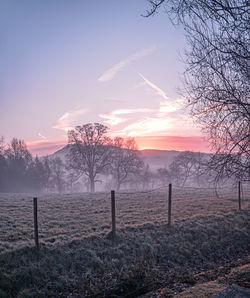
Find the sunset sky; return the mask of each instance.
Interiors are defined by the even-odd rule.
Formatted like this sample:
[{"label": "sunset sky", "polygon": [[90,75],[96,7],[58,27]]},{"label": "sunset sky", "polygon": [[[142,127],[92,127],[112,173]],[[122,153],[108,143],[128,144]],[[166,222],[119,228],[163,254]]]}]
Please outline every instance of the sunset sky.
[{"label": "sunset sky", "polygon": [[75,126],[91,122],[98,122],[108,125],[110,136],[135,137],[140,149],[148,148],[178,150],[209,151],[207,144],[202,140],[199,128],[194,125],[185,106],[185,101],[176,90],[182,86],[181,77],[184,67],[181,60],[186,44],[182,28],[173,26],[163,12],[149,18],[141,17],[149,7],[147,0],[108,0],[104,1],[66,0],[1,0],[0,5],[0,75],[0,136],[4,136],[8,143],[12,137],[24,139],[33,153],[40,155],[51,153],[67,143],[67,130]]}]

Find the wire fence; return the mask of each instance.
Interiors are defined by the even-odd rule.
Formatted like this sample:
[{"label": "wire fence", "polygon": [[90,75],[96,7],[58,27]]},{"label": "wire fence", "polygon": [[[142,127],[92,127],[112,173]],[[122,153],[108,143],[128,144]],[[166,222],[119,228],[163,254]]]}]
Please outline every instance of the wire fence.
[{"label": "wire fence", "polygon": [[[48,246],[61,245],[67,242],[80,239],[94,235],[101,237],[108,234],[111,230],[112,225],[111,206],[111,196],[110,192],[101,192],[93,194],[89,193],[82,194],[49,194],[39,195],[37,201],[37,213],[39,237],[39,242]],[[172,191],[172,223],[175,224],[179,221],[198,216],[222,215],[239,209],[239,195],[241,200],[241,208],[246,209],[250,208],[250,187],[249,183],[241,183],[240,190],[238,185],[234,186],[228,186],[217,188],[185,187],[173,186]],[[169,185],[164,185],[153,189],[138,191],[119,191],[115,193],[115,218],[116,229],[120,230],[130,227],[139,227],[151,224],[156,225],[168,224],[168,216],[169,206],[168,202],[169,192]],[[0,194],[0,253],[6,251],[29,245],[33,245],[35,237],[34,230],[34,223],[33,196],[25,194]]]}]

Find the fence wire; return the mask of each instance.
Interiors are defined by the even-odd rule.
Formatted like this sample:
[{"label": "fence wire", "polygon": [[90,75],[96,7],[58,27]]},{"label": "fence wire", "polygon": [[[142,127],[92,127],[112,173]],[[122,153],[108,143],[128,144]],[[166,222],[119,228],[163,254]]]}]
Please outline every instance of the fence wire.
[{"label": "fence wire", "polygon": [[[50,194],[38,196],[38,220],[39,240],[47,246],[52,246],[91,236],[103,236],[110,232],[111,228],[111,197],[110,192],[101,192],[93,194],[87,193],[63,194]],[[185,187],[173,186],[172,193],[172,222],[176,223],[180,220],[187,219],[194,216],[213,216],[219,214],[224,214],[238,210],[238,190],[236,186],[216,188],[208,187],[203,188],[195,187]],[[167,223],[168,217],[168,185],[163,185],[153,189],[138,191],[125,191],[115,192],[116,206],[116,225],[118,230],[133,226],[134,227],[150,224],[159,225]],[[34,241],[33,218],[33,196],[29,194],[0,194],[0,252],[17,248],[28,245],[32,245]],[[241,189],[242,209],[246,209],[250,208],[250,187],[249,183],[241,183]]]}]

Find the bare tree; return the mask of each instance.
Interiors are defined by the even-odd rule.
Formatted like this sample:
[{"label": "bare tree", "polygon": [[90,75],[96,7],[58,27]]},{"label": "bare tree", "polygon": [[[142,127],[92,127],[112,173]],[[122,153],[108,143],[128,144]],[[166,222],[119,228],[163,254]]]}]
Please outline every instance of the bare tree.
[{"label": "bare tree", "polygon": [[60,193],[63,191],[65,182],[65,166],[63,162],[59,156],[55,157],[50,160],[51,178],[53,184],[58,192]]},{"label": "bare tree", "polygon": [[162,7],[167,12],[174,23],[183,23],[186,32],[189,48],[186,53],[185,93],[192,107],[192,114],[208,137],[216,153],[211,160],[209,166],[217,171],[217,178],[234,176],[240,179],[250,180],[250,34],[250,5],[248,0],[209,0],[205,1],[195,0],[149,0],[150,6],[147,16],[152,15]]},{"label": "bare tree", "polygon": [[33,189],[37,191],[40,191],[44,189],[46,185],[46,171],[44,167],[43,161],[36,156],[31,164],[29,168],[29,180],[31,183],[32,190]]},{"label": "bare tree", "polygon": [[22,140],[15,138],[13,138],[10,144],[6,150],[5,149],[6,156],[10,159],[18,161],[22,161],[27,165],[32,162],[32,156],[30,152],[28,150],[25,142]]},{"label": "bare tree", "polygon": [[142,185],[142,188],[143,190],[148,189],[153,189],[155,184],[154,175],[151,170],[148,164],[147,163],[141,171],[140,176],[140,181]]},{"label": "bare tree", "polygon": [[171,174],[170,176],[169,168],[168,170],[165,166],[164,168],[158,168],[157,171],[157,178],[159,181],[161,186],[165,186],[169,183],[171,179]]},{"label": "bare tree", "polygon": [[69,190],[72,192],[74,188],[74,185],[78,183],[78,181],[81,176],[81,173],[80,175],[75,171],[71,169],[67,171],[67,182]]},{"label": "bare tree", "polygon": [[47,156],[42,160],[44,172],[44,186],[47,192],[49,191],[50,184],[51,178],[51,163],[48,156]]},{"label": "bare tree", "polygon": [[5,155],[5,148],[4,139],[2,136],[0,139],[0,191],[4,191],[5,190],[5,186],[6,182],[5,183],[7,172],[6,174],[7,166],[7,162],[4,155]]},{"label": "bare tree", "polygon": [[116,137],[113,142],[113,146],[112,161],[110,165],[111,174],[115,180],[116,188],[118,191],[123,183],[129,182],[132,174],[139,174],[140,169],[145,165],[139,155],[135,141],[133,138],[124,139],[120,137]]},{"label": "bare tree", "polygon": [[178,185],[184,187],[187,182],[191,179],[193,181],[199,171],[200,167],[200,153],[192,152],[188,151],[184,151],[179,154],[170,165],[169,167],[169,171],[171,179]]},{"label": "bare tree", "polygon": [[109,166],[112,148],[110,139],[106,135],[107,131],[107,127],[99,123],[89,124],[91,123],[80,126],[76,126],[74,130],[70,130],[68,133],[68,141],[71,146],[69,152],[68,156],[69,168],[73,169],[79,173],[87,176],[89,180],[91,192],[94,192],[95,188],[95,182],[97,181],[98,175],[104,172]]},{"label": "bare tree", "polygon": [[4,136],[0,137],[0,155],[2,155],[3,157],[5,149],[4,137],[2,137]]},{"label": "bare tree", "polygon": [[16,138],[13,138],[11,142],[7,147],[5,154],[7,163],[6,182],[6,186],[8,190],[15,191],[27,191],[30,186],[30,181],[29,170],[31,165],[33,161],[31,153],[28,150],[26,145],[24,141]]}]

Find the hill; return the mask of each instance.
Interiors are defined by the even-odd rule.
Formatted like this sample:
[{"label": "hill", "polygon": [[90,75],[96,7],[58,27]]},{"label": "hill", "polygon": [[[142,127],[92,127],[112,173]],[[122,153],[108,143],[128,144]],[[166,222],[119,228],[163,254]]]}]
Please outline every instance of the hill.
[{"label": "hill", "polygon": [[[172,162],[181,152],[182,151],[168,150],[147,149],[145,149],[139,151],[140,155],[142,158],[145,164],[148,164],[150,168],[154,171],[159,168],[168,167]],[[54,157],[58,156],[64,161],[66,156],[69,151],[70,145],[67,145],[50,155],[50,157]],[[206,155],[208,156],[210,155],[206,153],[202,153],[202,155]]]},{"label": "hill", "polygon": [[159,150],[154,149],[144,149],[146,150],[141,150],[140,153],[146,165],[147,164],[148,164],[152,170],[156,170],[156,169],[169,166],[174,159],[179,153],[180,155],[180,151]]}]

